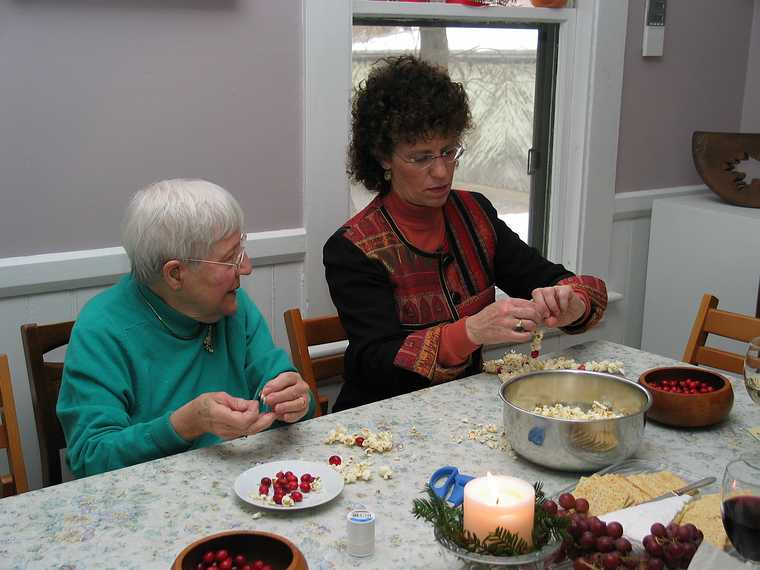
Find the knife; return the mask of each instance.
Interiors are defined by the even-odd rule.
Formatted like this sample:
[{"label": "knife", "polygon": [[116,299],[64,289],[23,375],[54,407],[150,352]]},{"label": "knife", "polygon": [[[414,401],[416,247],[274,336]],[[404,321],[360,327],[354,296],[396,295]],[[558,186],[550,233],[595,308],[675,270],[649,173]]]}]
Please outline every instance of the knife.
[{"label": "knife", "polygon": [[716,477],[706,477],[683,487],[678,489],[672,490],[666,493],[638,504],[643,504],[660,500],[675,496],[680,496],[713,483],[716,481]]}]

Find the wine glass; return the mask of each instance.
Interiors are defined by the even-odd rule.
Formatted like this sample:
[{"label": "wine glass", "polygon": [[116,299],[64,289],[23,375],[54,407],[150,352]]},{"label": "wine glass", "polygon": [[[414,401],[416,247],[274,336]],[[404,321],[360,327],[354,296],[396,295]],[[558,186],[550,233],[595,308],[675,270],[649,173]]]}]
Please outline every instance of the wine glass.
[{"label": "wine glass", "polygon": [[744,363],[744,372],[745,386],[751,398],[755,403],[760,404],[760,337],[756,337],[751,339],[748,345]]},{"label": "wine glass", "polygon": [[729,463],[726,468],[722,484],[722,502],[721,511],[723,523],[726,533],[739,554],[746,559],[754,561],[760,561],[760,542],[758,538],[760,534],[760,453],[742,455],[740,458]]}]

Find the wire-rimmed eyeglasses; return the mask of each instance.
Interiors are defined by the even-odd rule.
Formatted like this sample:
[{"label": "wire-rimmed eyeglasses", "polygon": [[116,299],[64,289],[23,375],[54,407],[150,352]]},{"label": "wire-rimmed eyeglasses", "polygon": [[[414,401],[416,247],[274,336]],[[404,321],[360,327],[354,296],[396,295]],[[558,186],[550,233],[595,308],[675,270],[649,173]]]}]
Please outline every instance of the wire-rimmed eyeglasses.
[{"label": "wire-rimmed eyeglasses", "polygon": [[242,233],[240,237],[240,250],[233,262],[226,262],[192,258],[185,258],[181,260],[183,261],[201,263],[205,263],[228,266],[235,268],[236,273],[240,274],[240,268],[247,257],[247,253],[245,249],[244,242],[247,237],[246,233]]},{"label": "wire-rimmed eyeglasses", "polygon": [[455,163],[462,155],[466,149],[462,144],[458,144],[443,150],[440,154],[432,154],[428,153],[409,156],[408,157],[395,153],[401,160],[420,169],[427,169],[432,166],[436,159],[442,158],[447,165]]}]

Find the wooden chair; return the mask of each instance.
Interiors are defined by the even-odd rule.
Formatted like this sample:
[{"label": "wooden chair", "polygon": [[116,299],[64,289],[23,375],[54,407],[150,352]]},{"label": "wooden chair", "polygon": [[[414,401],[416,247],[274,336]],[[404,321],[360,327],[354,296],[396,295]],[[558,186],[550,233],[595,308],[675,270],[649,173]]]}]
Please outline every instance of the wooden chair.
[{"label": "wooden chair", "polygon": [[309,355],[309,346],[320,345],[345,340],[347,336],[338,316],[336,315],[303,319],[299,308],[285,310],[284,318],[293,361],[303,378],[308,384],[318,402],[316,416],[327,414],[327,398],[319,394],[318,387],[319,381],[342,375],[344,368],[344,353],[314,358]]},{"label": "wooden chair", "polygon": [[11,474],[0,476],[0,482],[2,486],[2,497],[28,492],[28,484],[20,439],[20,435],[7,356],[3,353],[0,357],[0,409],[0,449],[6,449]]},{"label": "wooden chair", "polygon": [[705,346],[708,333],[731,339],[747,342],[752,338],[760,335],[760,318],[740,314],[717,309],[719,301],[717,297],[706,293],[702,299],[683,356],[683,361],[691,364],[702,365],[720,369],[739,374],[743,373],[743,355],[716,348]]},{"label": "wooden chair", "polygon": [[68,344],[74,321],[68,321],[49,325],[25,324],[21,326],[21,335],[25,354],[41,456],[43,487],[62,483],[62,473],[59,451],[67,447],[63,431],[56,414],[56,407],[63,370],[63,362],[46,362],[44,358],[45,354],[57,348]]}]

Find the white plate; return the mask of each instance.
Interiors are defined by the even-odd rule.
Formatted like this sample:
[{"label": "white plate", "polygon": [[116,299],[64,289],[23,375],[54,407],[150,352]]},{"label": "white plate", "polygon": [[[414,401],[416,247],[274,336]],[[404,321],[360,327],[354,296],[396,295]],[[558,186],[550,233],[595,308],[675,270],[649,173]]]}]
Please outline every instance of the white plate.
[{"label": "white plate", "polygon": [[[240,474],[235,481],[234,490],[240,499],[254,506],[272,510],[282,510],[286,511],[301,510],[317,506],[328,502],[340,494],[344,486],[342,475],[326,464],[314,462],[297,460],[281,460],[258,465]],[[303,493],[303,501],[290,507],[279,505],[270,501],[265,502],[257,498],[261,480],[264,476],[274,480],[278,471],[292,471],[300,479],[301,475],[308,473],[315,477],[319,476],[321,483],[321,490]]]}]

